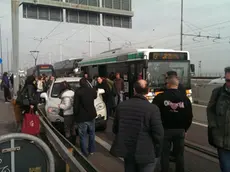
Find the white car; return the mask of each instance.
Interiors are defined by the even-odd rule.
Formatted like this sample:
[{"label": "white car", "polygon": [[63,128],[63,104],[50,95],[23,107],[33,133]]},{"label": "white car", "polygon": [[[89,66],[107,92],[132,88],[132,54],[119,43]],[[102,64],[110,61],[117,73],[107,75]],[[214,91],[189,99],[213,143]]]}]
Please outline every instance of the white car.
[{"label": "white car", "polygon": [[[41,94],[41,98],[45,99],[45,109],[47,116],[47,117],[50,121],[51,122],[55,124],[56,123],[62,123],[64,122],[64,118],[59,115],[59,110],[58,106],[61,102],[61,99],[59,98],[60,88],[61,90],[60,86],[63,81],[65,81],[69,84],[71,88],[75,90],[76,89],[79,87],[79,82],[81,78],[79,77],[65,77],[61,78],[57,78],[56,80],[54,80],[49,89],[47,92],[48,93],[43,93]],[[94,104],[96,109],[97,114],[96,121],[96,128],[100,128],[101,130],[105,130],[107,126],[107,115],[106,106],[104,102],[103,103],[102,95],[105,91],[102,89],[98,89],[97,96],[98,97],[94,100]]]}]

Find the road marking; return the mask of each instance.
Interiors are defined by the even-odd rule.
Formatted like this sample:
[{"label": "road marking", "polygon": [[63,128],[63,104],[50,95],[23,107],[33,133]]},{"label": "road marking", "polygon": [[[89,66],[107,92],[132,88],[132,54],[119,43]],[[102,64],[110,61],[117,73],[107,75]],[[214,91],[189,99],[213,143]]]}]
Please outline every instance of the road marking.
[{"label": "road marking", "polygon": [[192,124],[198,125],[199,126],[206,127],[207,129],[208,125],[206,124],[205,124],[193,121]]},{"label": "road marking", "polygon": [[194,106],[205,108],[207,108],[207,106],[205,105],[195,104],[191,104]]},{"label": "road marking", "polygon": [[[95,141],[98,143],[108,151],[110,151],[111,147],[111,145],[97,136],[95,136]],[[124,161],[123,158],[118,158],[123,161]]]}]

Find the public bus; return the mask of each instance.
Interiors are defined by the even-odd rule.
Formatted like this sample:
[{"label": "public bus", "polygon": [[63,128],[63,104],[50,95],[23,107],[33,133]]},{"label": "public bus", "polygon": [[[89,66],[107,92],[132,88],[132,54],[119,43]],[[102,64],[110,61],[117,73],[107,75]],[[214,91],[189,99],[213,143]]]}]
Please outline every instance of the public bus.
[{"label": "public bus", "polygon": [[73,58],[75,59],[70,59],[58,62],[57,61],[54,65],[54,69],[57,77],[64,77],[76,74],[74,73],[74,69],[78,67],[78,63],[83,59],[81,58]]},{"label": "public bus", "polygon": [[191,79],[190,56],[188,51],[177,51],[169,49],[148,49],[120,48],[109,51],[104,52],[94,57],[88,58],[83,59],[79,64],[81,71],[88,72],[90,76],[98,75],[102,77],[107,77],[110,73],[114,73],[119,72],[124,80],[125,86],[125,98],[128,99],[134,94],[133,89],[133,85],[137,80],[141,78],[147,80],[150,91],[148,98],[150,103],[155,96],[164,90],[165,86],[165,76],[166,72],[172,70],[177,72],[181,83],[183,84],[186,89],[187,95],[192,102]]},{"label": "public bus", "polygon": [[44,74],[44,75],[49,76],[56,76],[55,73],[53,66],[50,64],[41,64],[34,66],[28,69],[27,72],[27,76],[31,75],[40,76]]}]

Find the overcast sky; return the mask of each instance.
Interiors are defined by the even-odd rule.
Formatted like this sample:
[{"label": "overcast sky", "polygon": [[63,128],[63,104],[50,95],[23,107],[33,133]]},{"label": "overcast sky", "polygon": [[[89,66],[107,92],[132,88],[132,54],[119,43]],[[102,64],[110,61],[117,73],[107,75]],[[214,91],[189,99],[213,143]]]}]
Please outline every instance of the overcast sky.
[{"label": "overcast sky", "polygon": [[[150,45],[155,46],[155,48],[161,48],[180,49],[180,0],[132,0],[134,15],[132,22],[133,24],[133,29],[126,29],[106,27],[96,26],[91,26],[92,40],[92,54],[96,54],[109,49],[108,42],[106,36],[112,38],[112,48],[120,47],[127,42],[131,42],[134,47],[146,47]],[[197,38],[184,36],[184,50],[188,50],[191,55],[191,61],[198,66],[198,62],[202,60],[202,73],[218,73],[222,72],[224,67],[230,64],[230,18],[230,0],[217,1],[213,0],[184,0],[184,32],[188,34],[198,34],[210,36],[217,36],[220,34],[221,39],[217,40],[202,38]],[[63,59],[78,57],[85,53],[87,56],[89,53],[89,45],[87,42],[89,39],[89,26],[85,26],[80,24],[61,23],[57,28],[46,40],[42,42],[38,49],[40,51],[38,63],[42,63],[49,62],[51,57],[53,62],[60,60],[60,47],[62,47]],[[33,58],[28,52],[35,49],[39,42],[37,39],[44,38],[54,27],[58,25],[58,22],[45,21],[26,19],[22,19],[22,10],[20,13],[20,67],[30,67],[33,63]],[[0,17],[3,16],[0,20],[2,27],[3,54],[4,61],[6,57],[6,40],[9,39],[9,49],[11,52],[11,29],[10,0],[0,0]],[[62,46],[59,45],[62,40]],[[7,66],[5,61],[5,66],[5,70]]]}]

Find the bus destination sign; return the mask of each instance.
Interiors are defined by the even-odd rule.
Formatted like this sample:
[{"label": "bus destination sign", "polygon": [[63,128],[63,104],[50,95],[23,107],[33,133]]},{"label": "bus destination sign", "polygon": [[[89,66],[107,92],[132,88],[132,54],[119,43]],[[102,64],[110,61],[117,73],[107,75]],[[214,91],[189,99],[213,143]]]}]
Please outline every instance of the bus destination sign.
[{"label": "bus destination sign", "polygon": [[149,55],[149,60],[188,60],[188,54],[185,52],[150,52]]},{"label": "bus destination sign", "polygon": [[122,56],[117,56],[117,61],[127,61],[128,59],[128,55],[120,55]]}]

